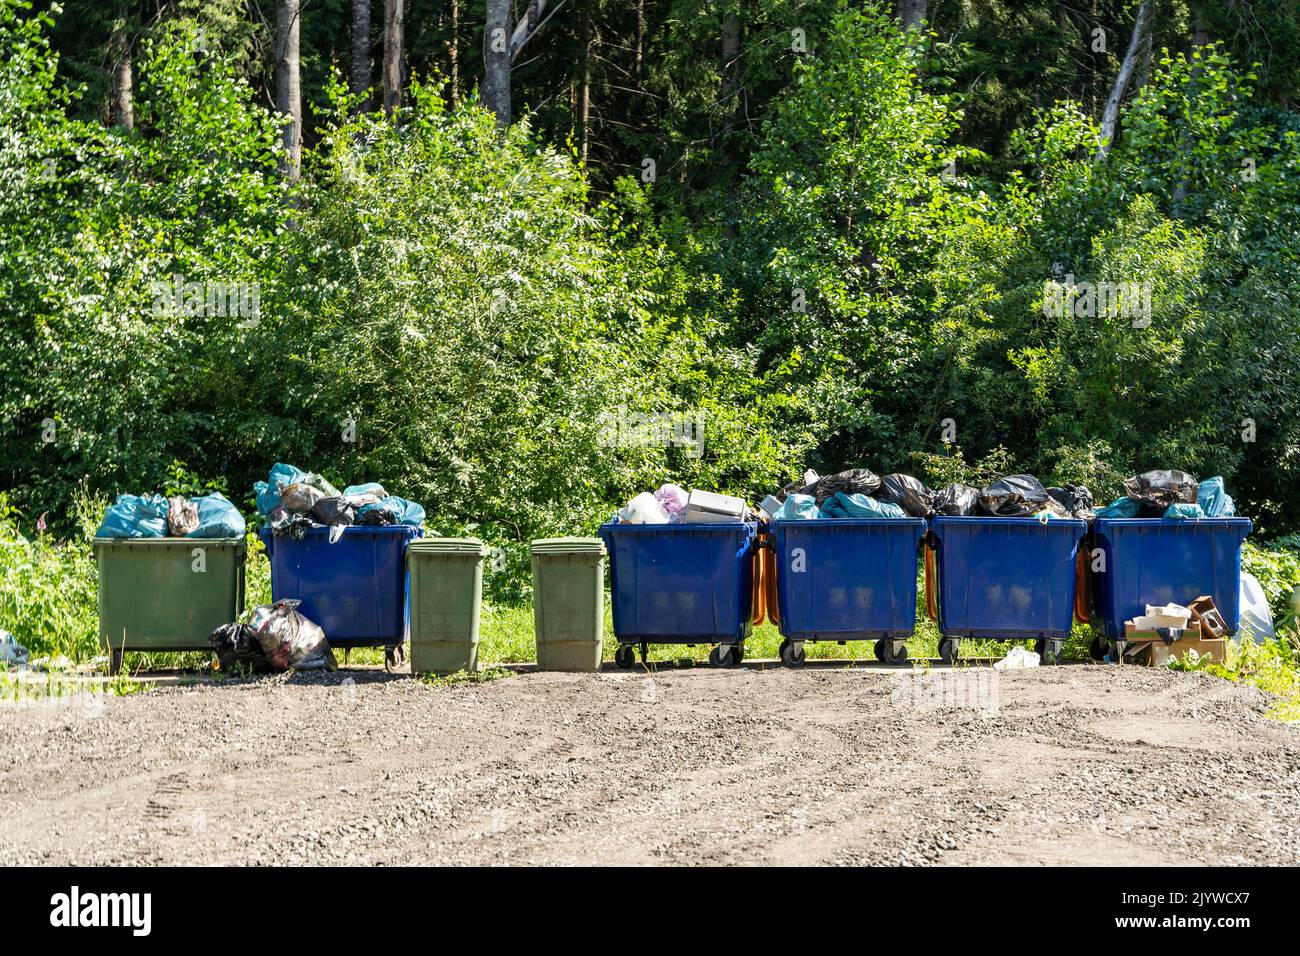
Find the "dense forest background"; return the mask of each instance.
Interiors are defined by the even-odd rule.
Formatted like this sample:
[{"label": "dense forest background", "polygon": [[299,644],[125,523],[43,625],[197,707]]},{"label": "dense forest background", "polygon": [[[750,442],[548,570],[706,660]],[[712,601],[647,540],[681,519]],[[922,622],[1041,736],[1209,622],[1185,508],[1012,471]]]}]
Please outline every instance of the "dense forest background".
[{"label": "dense forest background", "polygon": [[[1083,481],[1105,500],[1125,475],[1156,466],[1224,476],[1239,508],[1269,537],[1300,530],[1300,8],[1290,0],[905,0],[896,6],[820,0],[73,0],[60,5],[0,0],[0,490],[21,514],[68,531],[77,494],[220,488],[241,503],[277,459],[325,474],[338,484],[371,479],[426,505],[432,530],[475,533],[516,549],[533,536],[590,529],[633,493],[669,480],[758,497],[809,467],[912,472],[934,484],[1028,470],[1048,482]],[[1142,290],[1140,315],[1077,298],[1053,312],[1054,295],[1068,285]],[[699,428],[702,445],[679,439],[683,422]]]}]

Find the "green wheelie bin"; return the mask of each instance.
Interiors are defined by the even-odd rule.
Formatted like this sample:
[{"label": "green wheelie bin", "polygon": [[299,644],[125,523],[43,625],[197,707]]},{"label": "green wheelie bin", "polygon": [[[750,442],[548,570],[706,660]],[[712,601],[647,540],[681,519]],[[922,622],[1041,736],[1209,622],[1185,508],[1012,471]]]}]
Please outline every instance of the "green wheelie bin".
[{"label": "green wheelie bin", "polygon": [[411,541],[406,550],[407,569],[409,573],[410,653],[412,672],[442,674],[477,671],[483,568],[488,549],[480,539],[427,537]]},{"label": "green wheelie bin", "polygon": [[245,538],[100,538],[92,540],[98,571],[99,640],[109,654],[111,673],[119,672],[123,652],[209,651],[208,635],[220,625],[233,622],[244,608]]},{"label": "green wheelie bin", "polygon": [[600,670],[603,652],[604,571],[606,550],[602,539],[568,537],[534,540],[530,546],[534,591],[534,613],[538,669],[543,670],[592,672]]}]

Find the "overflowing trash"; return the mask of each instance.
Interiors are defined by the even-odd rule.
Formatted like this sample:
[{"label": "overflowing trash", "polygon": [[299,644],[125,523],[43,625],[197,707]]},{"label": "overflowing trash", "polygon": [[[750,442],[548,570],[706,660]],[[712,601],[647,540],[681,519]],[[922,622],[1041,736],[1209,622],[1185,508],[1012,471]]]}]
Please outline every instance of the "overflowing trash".
[{"label": "overflowing trash", "polygon": [[300,541],[311,528],[329,527],[329,540],[334,543],[341,537],[344,528],[354,525],[377,526],[400,524],[421,527],[426,517],[425,509],[419,504],[388,493],[381,483],[371,482],[350,486],[341,491],[320,475],[306,472],[289,464],[277,463],[270,470],[267,482],[257,482],[254,486],[256,506],[275,535],[288,535]]},{"label": "overflowing trash", "polygon": [[227,672],[238,670],[241,666],[252,673],[262,674],[271,672],[271,665],[267,660],[253,628],[247,624],[237,623],[220,625],[209,635],[208,640],[217,656],[220,669]]},{"label": "overflowing trash", "polygon": [[1127,478],[1124,483],[1126,494],[1103,507],[1094,509],[1096,517],[1112,519],[1149,518],[1164,518],[1190,520],[1236,516],[1235,504],[1226,491],[1222,477],[1217,476],[1198,482],[1192,475],[1176,470],[1153,470]]},{"label": "overflowing trash", "polygon": [[742,498],[694,489],[687,491],[674,484],[664,484],[654,492],[641,492],[617,512],[618,522],[625,524],[732,523],[753,520],[753,511]]},{"label": "overflowing trash", "polygon": [[169,499],[158,495],[120,495],[107,510],[94,536],[102,538],[162,538],[166,537],[209,538],[243,537],[246,531],[246,522],[236,507],[217,491],[208,495],[192,498],[177,495]]},{"label": "overflowing trash", "polygon": [[849,469],[824,477],[811,470],[805,471],[801,479],[764,498],[760,509],[771,520],[814,520],[818,519],[927,517],[931,513],[934,494],[919,480],[909,475],[893,474],[880,477],[867,467]]},{"label": "overflowing trash", "polygon": [[321,628],[298,611],[300,600],[282,600],[270,605],[261,605],[254,609],[248,623],[233,623],[220,626],[209,635],[208,641],[217,655],[221,670],[237,670],[241,665],[256,673],[281,672],[289,670],[335,669],[337,662]]}]

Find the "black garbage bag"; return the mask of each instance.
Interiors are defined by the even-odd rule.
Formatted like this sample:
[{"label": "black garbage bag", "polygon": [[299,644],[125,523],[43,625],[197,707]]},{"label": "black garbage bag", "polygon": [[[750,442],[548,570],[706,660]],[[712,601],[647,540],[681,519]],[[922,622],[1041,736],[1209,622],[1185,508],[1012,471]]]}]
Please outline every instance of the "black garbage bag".
[{"label": "black garbage bag", "polygon": [[880,486],[881,479],[867,468],[857,468],[843,471],[833,475],[821,477],[797,490],[803,494],[812,495],[819,506],[837,493],[873,495]]},{"label": "black garbage bag", "polygon": [[1095,503],[1093,495],[1086,486],[1068,484],[1060,487],[1049,487],[1047,491],[1052,500],[1060,504],[1069,516],[1087,521],[1093,520]]},{"label": "black garbage bag", "polygon": [[306,514],[288,511],[278,506],[267,515],[267,523],[274,535],[279,536],[287,535],[297,540],[303,540],[310,529],[318,525]]},{"label": "black garbage bag", "polygon": [[935,493],[933,508],[935,514],[947,516],[970,516],[975,514],[978,508],[980,491],[972,486],[960,483],[955,483]]},{"label": "black garbage bag", "polygon": [[335,669],[336,661],[321,627],[308,619],[297,610],[302,601],[289,599],[258,607],[252,615],[252,630],[272,670],[283,671],[290,669]]},{"label": "black garbage bag", "polygon": [[397,523],[397,518],[395,514],[383,508],[371,508],[359,514],[356,523],[361,526],[385,526]]},{"label": "black garbage bag", "polygon": [[1005,477],[985,488],[980,494],[979,502],[982,512],[992,516],[1009,517],[1029,517],[1043,510],[1051,499],[1047,491],[1037,478],[1030,475],[1020,474]]},{"label": "black garbage bag", "polygon": [[1174,470],[1152,470],[1129,478],[1123,484],[1128,497],[1137,501],[1142,512],[1163,514],[1164,510],[1176,503],[1197,504],[1199,484],[1190,474]]},{"label": "black garbage bag", "polygon": [[312,519],[326,526],[343,525],[352,525],[356,522],[357,505],[342,496],[320,498],[312,507],[310,513]]},{"label": "black garbage bag", "polygon": [[219,626],[209,635],[208,641],[217,655],[221,671],[232,671],[242,665],[253,673],[270,673],[271,667],[252,628],[245,624],[233,623]]},{"label": "black garbage bag", "polygon": [[933,512],[934,493],[918,479],[912,476],[903,474],[889,474],[880,479],[879,487],[874,495],[877,499],[891,502],[898,505],[911,517],[929,517]]}]

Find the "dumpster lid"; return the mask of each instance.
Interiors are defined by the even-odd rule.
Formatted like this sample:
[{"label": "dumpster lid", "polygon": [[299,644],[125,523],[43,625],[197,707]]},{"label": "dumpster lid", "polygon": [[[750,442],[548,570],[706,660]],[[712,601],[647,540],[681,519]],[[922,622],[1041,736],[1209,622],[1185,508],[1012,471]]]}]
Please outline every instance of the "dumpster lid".
[{"label": "dumpster lid", "polygon": [[590,537],[557,537],[559,538],[538,539],[531,542],[529,551],[531,555],[565,554],[592,554],[603,555],[607,553],[604,543],[600,538]]},{"label": "dumpster lid", "polygon": [[130,538],[102,536],[92,538],[92,548],[116,547],[177,548],[211,547],[218,548],[245,546],[246,542],[244,537],[181,537],[171,536],[146,538],[142,537]]},{"label": "dumpster lid", "polygon": [[473,538],[425,537],[411,542],[408,546],[408,551],[423,554],[456,554],[482,556],[488,554],[488,548],[481,539]]}]

